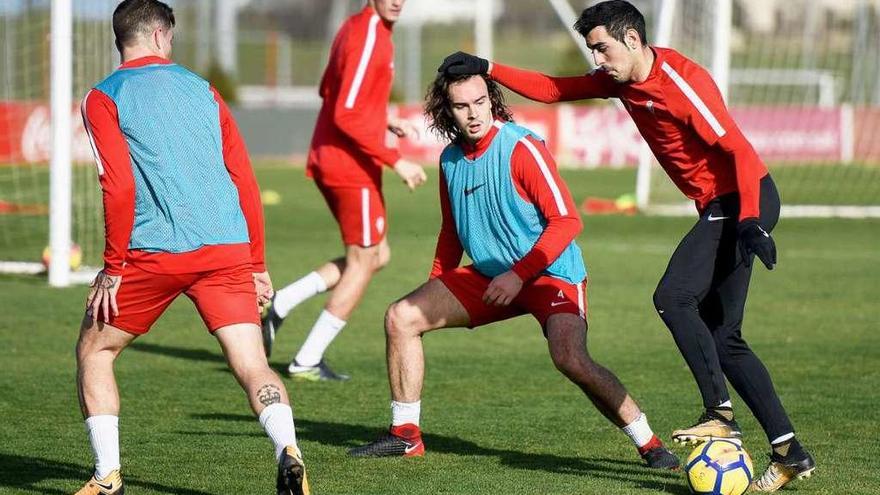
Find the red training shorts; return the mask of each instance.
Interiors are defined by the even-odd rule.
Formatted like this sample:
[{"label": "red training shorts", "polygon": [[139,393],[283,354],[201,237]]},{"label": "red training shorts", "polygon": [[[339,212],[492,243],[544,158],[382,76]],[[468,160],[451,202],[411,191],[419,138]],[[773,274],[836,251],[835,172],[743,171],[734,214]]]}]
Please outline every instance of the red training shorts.
[{"label": "red training shorts", "polygon": [[520,292],[509,306],[496,306],[488,305],[483,302],[483,295],[492,279],[478,272],[474,267],[470,265],[442,273],[438,278],[452,293],[465,308],[470,318],[470,328],[476,327],[528,313],[533,315],[544,329],[548,317],[554,314],[575,314],[586,320],[587,303],[586,298],[586,280],[575,285],[551,276],[540,276],[524,284]]},{"label": "red training shorts", "polygon": [[369,247],[379,244],[385,236],[387,226],[384,199],[381,192],[372,187],[330,187],[317,182],[319,188],[339,226],[343,241],[345,245],[357,245],[363,247]]},{"label": "red training shorts", "polygon": [[122,282],[117,294],[118,316],[110,318],[109,325],[136,335],[145,334],[171,303],[182,293],[192,300],[210,332],[231,324],[248,323],[261,324],[251,264],[247,263],[206,272],[179,274],[161,274],[144,271],[131,264],[125,264],[122,275]]}]

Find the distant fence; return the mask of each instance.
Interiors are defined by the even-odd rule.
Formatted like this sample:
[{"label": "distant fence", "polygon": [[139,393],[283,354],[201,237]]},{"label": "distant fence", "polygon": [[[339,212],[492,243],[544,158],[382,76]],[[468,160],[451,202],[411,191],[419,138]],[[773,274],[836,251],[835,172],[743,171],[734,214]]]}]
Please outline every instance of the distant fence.
[{"label": "distant fence", "polygon": [[[769,162],[780,163],[863,162],[880,164],[880,107],[788,107],[758,106],[732,109],[732,114],[762,157]],[[642,140],[628,114],[609,106],[594,107],[559,105],[555,106],[514,106],[512,110],[517,121],[543,137],[561,165],[582,168],[611,167],[631,167],[637,164]],[[317,110],[313,108],[299,109],[239,109],[234,112],[252,155],[256,158],[271,157],[300,162],[307,152]],[[46,162],[52,145],[48,107],[42,103],[0,102],[0,164]],[[444,145],[427,131],[421,107],[414,105],[393,106],[393,112],[420,127],[423,131],[420,140],[398,139],[389,134],[389,141],[398,145],[405,156],[426,163],[435,163]],[[76,106],[73,122],[73,155],[75,161],[92,161],[92,151]]]}]

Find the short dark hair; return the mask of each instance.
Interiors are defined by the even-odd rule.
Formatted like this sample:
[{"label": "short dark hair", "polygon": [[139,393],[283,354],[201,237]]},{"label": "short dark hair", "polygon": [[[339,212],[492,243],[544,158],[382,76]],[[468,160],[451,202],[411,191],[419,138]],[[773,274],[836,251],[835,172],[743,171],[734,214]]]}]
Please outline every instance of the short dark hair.
[{"label": "short dark hair", "polygon": [[452,112],[449,94],[449,87],[453,84],[466,80],[472,77],[482,77],[486,83],[494,117],[507,121],[513,121],[512,115],[504,100],[504,96],[498,84],[485,75],[472,75],[468,74],[456,75],[439,72],[427,91],[424,113],[431,118],[429,129],[442,139],[452,142],[458,142],[462,135],[462,131],[458,127]]},{"label": "short dark hair", "polygon": [[624,42],[627,30],[632,29],[639,34],[642,44],[647,44],[645,21],[644,17],[638,9],[629,2],[622,0],[608,0],[589,7],[583,11],[574,25],[574,29],[584,37],[596,27],[604,26],[610,36],[619,41]]},{"label": "short dark hair", "polygon": [[122,51],[123,47],[129,45],[136,39],[138,35],[147,34],[159,23],[165,29],[173,28],[175,24],[175,17],[171,7],[159,0],[123,0],[116,8],[113,13],[112,22],[116,46],[118,50]]}]

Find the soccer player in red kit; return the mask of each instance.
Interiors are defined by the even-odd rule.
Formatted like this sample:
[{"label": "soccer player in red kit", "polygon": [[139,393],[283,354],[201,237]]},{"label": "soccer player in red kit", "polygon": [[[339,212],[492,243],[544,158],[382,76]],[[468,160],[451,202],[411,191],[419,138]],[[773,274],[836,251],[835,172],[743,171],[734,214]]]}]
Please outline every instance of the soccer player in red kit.
[{"label": "soccer player in red kit", "polygon": [[292,412],[284,385],[276,373],[270,369],[262,347],[258,305],[269,303],[273,289],[264,261],[264,224],[259,190],[244,143],[228,107],[208,82],[170,60],[175,19],[171,7],[157,0],[124,0],[114,10],[112,24],[123,64],[86,94],[82,103],[82,116],[95,156],[103,198],[106,243],[103,269],[96,277],[89,293],[76,350],[78,395],[95,459],[95,474],[76,495],[121,495],[125,489],[120,469],[118,417],[121,404],[112,366],[118,356],[137,337],[144,334],[181,293],[192,300],[211,334],[217,338],[232,371],[275,448],[278,470],[276,484],[278,495],[308,494],[309,489],[295,434]]},{"label": "soccer player in red kit", "polygon": [[[649,468],[676,469],[680,463],[653,433],[645,415],[614,374],[593,360],[586,351],[586,270],[580,249],[574,240],[582,228],[581,218],[551,156],[540,137],[513,122],[498,85],[484,76],[438,74],[430,90],[425,110],[438,134],[450,142],[441,155],[440,200],[442,219],[430,280],[389,307],[385,321],[392,418],[390,431],[372,443],[350,450],[352,456],[420,456],[425,450],[419,426],[421,389],[424,377],[423,334],[434,330],[453,327],[477,327],[525,314],[534,315],[546,337],[550,356],[557,369],[579,387],[607,419],[622,429],[630,438]],[[474,263],[459,267],[464,252]]]},{"label": "soccer player in red kit", "polygon": [[392,28],[401,13],[405,0],[369,0],[364,8],[345,22],[335,37],[320,87],[323,102],[314,131],[307,163],[307,174],[313,178],[339,225],[346,256],[331,260],[277,292],[271,306],[262,318],[264,346],[269,356],[277,330],[289,312],[303,301],[321,292],[332,290],[323,310],[302,346],[288,367],[288,373],[295,378],[310,380],[346,380],[347,376],[333,372],[323,359],[324,352],[344,326],[363,295],[374,273],[388,263],[390,255],[386,234],[388,228],[382,189],[382,174],[384,167],[391,167],[411,190],[427,180],[421,166],[403,159],[398,151],[385,145],[386,132],[390,130],[400,137],[417,137],[416,128],[404,120],[388,117],[388,103],[393,81],[393,59]]},{"label": "soccer player in red kit", "polygon": [[647,45],[643,15],[628,2],[616,0],[599,3],[583,11],[574,27],[584,37],[598,68],[585,76],[555,77],[505,66],[459,52],[447,57],[440,69],[451,74],[489,74],[492,79],[528,98],[548,103],[593,98],[619,98],[667,174],[685,195],[695,201],[700,218],[676,249],[654,295],[654,304],[695,377],[706,410],[695,425],[673,432],[673,438],[684,443],[714,437],[741,438],[741,432],[734,418],[725,378],[729,380],[762,425],[772,448],[771,461],[764,475],[752,482],[753,491],[775,491],[796,478],[808,477],[816,467],[812,458],[800,444],[765,367],[742,338],[741,327],[754,254],[771,270],[776,262],[776,248],[770,233],[778,219],[780,207],[779,195],[766,167],[731,117],[712,78],[705,69],[674,50]]}]

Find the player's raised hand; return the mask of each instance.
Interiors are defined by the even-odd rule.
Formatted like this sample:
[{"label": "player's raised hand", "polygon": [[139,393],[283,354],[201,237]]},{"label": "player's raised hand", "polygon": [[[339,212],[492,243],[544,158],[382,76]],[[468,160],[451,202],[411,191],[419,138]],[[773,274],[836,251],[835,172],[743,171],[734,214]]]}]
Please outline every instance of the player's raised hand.
[{"label": "player's raised hand", "polygon": [[487,60],[464,52],[458,51],[446,57],[443,62],[438,68],[438,72],[450,75],[468,75],[487,74],[489,69],[489,61]]},{"label": "player's raised hand", "polygon": [[268,271],[263,271],[265,272],[253,273],[253,279],[255,286],[258,305],[262,307],[270,303],[274,295],[274,288]]},{"label": "player's raised hand", "polygon": [[751,254],[755,254],[761,260],[768,270],[772,270],[777,262],[777,253],[775,243],[773,239],[756,218],[749,218],[740,222],[737,227],[739,245],[744,263],[749,267],[751,263]]},{"label": "player's raised hand", "polygon": [[109,322],[111,313],[115,318],[119,313],[116,298],[122,280],[121,276],[108,275],[104,271],[100,271],[90,286],[91,288],[87,297],[86,304],[86,311],[88,316],[97,321],[103,313],[103,322]]},{"label": "player's raised hand", "polygon": [[489,305],[502,306],[506,306],[512,303],[521,290],[523,285],[522,279],[513,271],[507,271],[493,278],[483,295],[483,302]]},{"label": "player's raised hand", "polygon": [[427,176],[422,166],[404,159],[399,159],[394,165],[394,170],[401,178],[410,190],[413,190],[427,181]]},{"label": "player's raised hand", "polygon": [[389,116],[388,121],[388,129],[397,136],[401,138],[405,138],[413,140],[418,140],[421,136],[420,129],[411,122],[407,120]]}]

